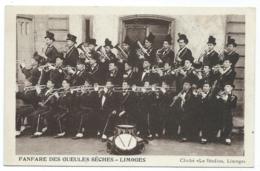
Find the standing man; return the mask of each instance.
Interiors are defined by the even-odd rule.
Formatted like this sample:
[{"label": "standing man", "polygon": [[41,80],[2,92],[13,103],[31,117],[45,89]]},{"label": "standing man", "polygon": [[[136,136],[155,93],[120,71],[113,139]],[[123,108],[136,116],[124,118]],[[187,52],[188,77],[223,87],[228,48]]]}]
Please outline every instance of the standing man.
[{"label": "standing man", "polygon": [[217,96],[218,103],[222,120],[221,127],[221,133],[222,133],[221,137],[225,144],[227,145],[231,145],[231,134],[233,126],[233,113],[232,115],[233,109],[237,108],[236,107],[237,101],[237,96],[235,96],[232,92],[234,85],[227,83],[224,87],[224,91],[218,95]]},{"label": "standing man", "polygon": [[229,59],[232,64],[232,68],[234,68],[239,59],[239,55],[235,50],[235,49],[237,45],[235,41],[235,39],[233,39],[229,36],[228,35],[227,49],[228,50],[224,51],[224,59],[223,61],[227,59]]},{"label": "standing man", "polygon": [[156,56],[157,58],[157,62],[160,67],[162,67],[166,62],[170,64],[172,66],[173,66],[174,60],[175,55],[173,50],[171,49],[172,41],[171,35],[167,35],[164,40],[163,43],[163,47],[161,49],[157,50]]},{"label": "standing man", "polygon": [[214,48],[216,44],[216,38],[212,37],[214,36],[209,36],[207,44],[208,45],[208,49],[199,57],[198,62],[204,66],[204,65],[208,65],[211,68],[216,65],[219,64],[220,64],[220,60],[219,55],[215,50]]},{"label": "standing man", "polygon": [[99,118],[98,125],[98,131],[97,136],[103,135],[101,137],[103,141],[107,139],[108,137],[112,135],[113,131],[114,120],[115,116],[117,113],[118,104],[119,104],[117,96],[113,90],[112,91],[113,86],[112,82],[109,80],[108,80],[104,89],[100,92],[99,99],[99,105],[100,105],[98,113],[99,116],[97,117]]},{"label": "standing man", "polygon": [[137,53],[139,60],[140,63],[142,63],[144,59],[149,61],[152,65],[156,64],[156,51],[153,47],[153,44],[155,37],[150,31],[150,34],[145,38],[144,43],[144,47],[140,47],[142,45],[139,45],[139,48],[140,48]]},{"label": "standing man", "polygon": [[54,45],[55,37],[54,38],[54,33],[47,31],[46,32],[45,40],[46,44],[46,48],[44,52],[44,53],[47,58],[47,62],[50,63],[54,63],[56,62],[56,58],[62,55],[59,53]]},{"label": "standing man", "polygon": [[187,60],[191,60],[189,61],[193,62],[194,58],[193,58],[191,50],[186,47],[189,41],[186,35],[184,34],[178,33],[179,38],[178,38],[177,42],[178,41],[180,49],[178,51],[175,58],[175,62],[177,66],[183,66],[186,59]]},{"label": "standing man", "polygon": [[77,61],[79,57],[79,54],[77,48],[75,46],[77,37],[71,34],[67,34],[67,46],[68,48],[64,55],[64,62],[63,62],[65,66],[70,65],[68,66],[76,67]]}]

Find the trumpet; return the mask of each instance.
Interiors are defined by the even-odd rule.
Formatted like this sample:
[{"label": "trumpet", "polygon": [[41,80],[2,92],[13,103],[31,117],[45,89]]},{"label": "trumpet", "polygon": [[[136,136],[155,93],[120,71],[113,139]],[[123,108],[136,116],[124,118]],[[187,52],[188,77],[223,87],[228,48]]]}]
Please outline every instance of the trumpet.
[{"label": "trumpet", "polygon": [[162,62],[162,58],[164,57],[164,54],[163,54],[167,49],[163,47],[162,48],[157,50],[156,52],[156,56],[157,62],[160,62],[158,63]]},{"label": "trumpet", "polygon": [[227,95],[229,94],[225,91],[221,91],[217,93],[216,97],[218,98],[222,98]]},{"label": "trumpet", "polygon": [[61,68],[62,70],[67,71],[71,68],[73,71],[76,71],[76,67],[68,66],[64,66],[66,67]]},{"label": "trumpet", "polygon": [[89,91],[93,91],[96,89],[94,87],[85,85],[80,85],[82,86],[74,86],[70,88],[71,91],[76,92],[81,92],[82,90],[87,91],[85,90]]},{"label": "trumpet", "polygon": [[213,66],[212,69],[214,72],[220,71],[218,70],[222,68],[223,70],[224,66],[225,65],[218,65],[220,64]]},{"label": "trumpet", "polygon": [[46,85],[38,85],[34,86],[28,86],[24,88],[25,93],[26,92],[31,91],[35,91],[37,87],[41,89],[41,90],[46,88]]},{"label": "trumpet", "polygon": [[49,63],[46,64],[38,67],[38,69],[39,69],[43,70],[47,72],[49,71],[51,66],[54,67],[55,67],[55,64]]}]

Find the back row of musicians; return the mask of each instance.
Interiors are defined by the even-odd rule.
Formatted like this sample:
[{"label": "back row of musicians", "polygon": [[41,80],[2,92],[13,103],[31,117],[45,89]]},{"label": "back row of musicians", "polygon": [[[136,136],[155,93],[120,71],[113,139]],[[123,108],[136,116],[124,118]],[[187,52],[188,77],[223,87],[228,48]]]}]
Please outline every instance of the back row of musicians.
[{"label": "back row of musicians", "polygon": [[90,39],[76,47],[76,36],[67,34],[67,44],[65,52],[60,52],[54,47],[55,38],[52,32],[47,31],[45,38],[47,46],[44,50],[44,54],[35,53],[30,67],[20,62],[20,67],[26,78],[24,90],[16,93],[17,104],[16,113],[16,137],[22,135],[26,124],[30,125],[33,131],[32,137],[39,137],[45,134],[55,134],[57,138],[73,134],[75,139],[83,138],[91,130],[95,130],[96,134],[105,140],[113,134],[113,129],[116,124],[131,124],[136,125],[138,136],[151,139],[163,136],[178,138],[183,142],[190,140],[198,140],[203,144],[212,141],[220,140],[227,144],[231,144],[232,118],[232,112],[236,105],[237,98],[233,93],[235,75],[235,67],[240,56],[235,52],[236,43],[234,39],[228,37],[227,47],[221,55],[214,50],[216,39],[210,35],[207,43],[208,49],[195,61],[190,50],[186,47],[189,41],[185,34],[179,34],[178,42],[180,49],[176,55],[171,48],[171,35],[165,36],[162,49],[156,50],[152,47],[155,37],[151,32],[142,45],[139,41],[132,43],[127,36],[122,44],[114,47],[109,39],[105,39],[105,45],[97,48],[96,39]]}]

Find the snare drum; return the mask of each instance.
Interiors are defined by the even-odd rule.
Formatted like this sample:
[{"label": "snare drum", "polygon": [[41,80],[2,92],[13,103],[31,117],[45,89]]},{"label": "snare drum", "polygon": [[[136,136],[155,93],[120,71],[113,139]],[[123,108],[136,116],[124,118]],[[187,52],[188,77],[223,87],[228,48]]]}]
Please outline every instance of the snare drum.
[{"label": "snare drum", "polygon": [[122,134],[126,134],[135,135],[136,129],[134,125],[117,125],[115,128],[115,134],[113,135],[117,136]]}]

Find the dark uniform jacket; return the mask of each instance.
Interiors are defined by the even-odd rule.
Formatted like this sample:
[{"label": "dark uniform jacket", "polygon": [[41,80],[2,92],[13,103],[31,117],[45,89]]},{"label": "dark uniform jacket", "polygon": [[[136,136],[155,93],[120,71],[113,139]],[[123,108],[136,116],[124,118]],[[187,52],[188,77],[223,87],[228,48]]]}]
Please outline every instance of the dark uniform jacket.
[{"label": "dark uniform jacket", "polygon": [[53,111],[57,109],[57,98],[53,95],[53,91],[50,91],[50,90],[46,88],[47,89],[42,90],[40,94],[38,94],[38,99],[40,100],[37,100],[45,105],[41,107],[40,108],[41,111],[41,108],[46,108],[48,110],[53,110]]},{"label": "dark uniform jacket", "polygon": [[28,92],[17,92],[16,94],[16,98],[17,100],[21,100],[21,103],[17,103],[16,106],[16,108],[23,107],[21,106],[27,105],[31,105],[35,108],[37,108],[39,100],[40,100],[38,96],[37,96],[35,91],[30,91]]},{"label": "dark uniform jacket", "polygon": [[80,95],[78,97],[79,110],[89,110],[87,111],[97,112],[99,105],[98,106],[99,102],[99,98],[98,93],[99,92],[94,91],[90,92],[80,93]]},{"label": "dark uniform jacket", "polygon": [[113,84],[114,85],[118,86],[122,85],[123,78],[123,74],[118,70],[116,70],[116,71],[112,73],[113,72],[108,72],[106,75],[106,80],[111,80]]},{"label": "dark uniform jacket", "polygon": [[233,85],[236,75],[236,73],[233,68],[229,68],[224,74],[219,74],[217,79],[217,83],[216,87],[220,89],[223,89],[226,83],[227,84]]},{"label": "dark uniform jacket", "polygon": [[61,56],[61,53],[59,53],[54,45],[50,45],[52,46],[48,46],[46,49],[45,54],[48,58],[47,57],[47,62],[51,63],[55,63],[56,62],[56,58]]},{"label": "dark uniform jacket", "polygon": [[72,112],[72,111],[76,110],[75,107],[76,106],[75,101],[76,103],[75,97],[75,93],[71,93],[69,89],[68,91],[66,91],[59,97],[58,101],[58,105],[59,111],[66,112],[66,113],[68,112]]},{"label": "dark uniform jacket", "polygon": [[66,53],[64,58],[65,58],[63,62],[63,65],[67,66],[68,65],[74,67],[76,67],[77,61],[79,57],[79,54],[77,48],[74,46],[70,48]]},{"label": "dark uniform jacket", "polygon": [[173,70],[169,69],[171,70],[167,70],[163,71],[163,75],[161,77],[161,82],[164,81],[168,84],[168,85],[173,86],[173,82],[174,82],[176,78],[175,73],[174,75],[171,71]]},{"label": "dark uniform jacket", "polygon": [[21,69],[23,73],[24,74],[26,79],[30,82],[31,82],[33,86],[37,84],[40,76],[41,74],[41,73],[38,69],[38,67],[29,69],[23,68],[21,66]]},{"label": "dark uniform jacket", "polygon": [[86,79],[87,75],[87,74],[86,70],[81,70],[83,71],[76,70],[75,74],[73,75],[72,76],[71,81],[73,86],[76,86],[83,85]]},{"label": "dark uniform jacket", "polygon": [[[118,97],[117,93],[114,92],[109,90],[107,93],[101,92],[101,95],[99,97],[99,110],[102,111],[103,115],[104,113],[107,114],[102,117],[106,117],[107,115],[111,114],[112,111],[115,110],[117,111],[119,106],[118,103],[119,105]],[[104,95],[105,99],[103,106],[102,103],[102,99]]]},{"label": "dark uniform jacket", "polygon": [[156,50],[152,47],[147,49],[146,49],[148,54],[149,54],[148,56],[145,52],[144,56],[146,60],[147,59],[151,64],[151,65],[155,65],[156,63]]},{"label": "dark uniform jacket", "polygon": [[234,51],[230,53],[225,52],[224,55],[224,60],[227,59],[229,59],[231,61],[232,65],[232,67],[236,67],[235,66],[239,59],[239,54]]},{"label": "dark uniform jacket", "polygon": [[201,64],[206,65],[207,65],[211,68],[216,65],[219,64],[220,64],[219,54],[214,50],[212,51],[211,52],[206,54],[203,59],[203,63]]},{"label": "dark uniform jacket", "polygon": [[92,83],[97,83],[101,85],[104,85],[105,83],[105,77],[104,79],[105,73],[106,73],[104,68],[98,64],[97,63],[94,67],[88,66],[86,70],[87,72],[87,77],[91,82]]},{"label": "dark uniform jacket", "polygon": [[165,50],[162,54],[162,55],[160,59],[164,62],[163,63],[169,62],[168,63],[172,66],[174,62],[174,60],[175,54],[173,50],[172,49],[169,49]]},{"label": "dark uniform jacket", "polygon": [[178,53],[176,55],[176,59],[177,57],[181,59],[181,62],[178,64],[176,65],[180,65],[183,66],[186,59],[187,60],[191,60],[189,61],[193,62],[194,58],[193,58],[191,50],[186,47],[183,49],[179,49]]},{"label": "dark uniform jacket", "polygon": [[137,85],[142,86],[144,85],[144,82],[149,81],[151,85],[152,84],[159,83],[160,81],[160,77],[158,73],[154,73],[150,71],[144,72],[146,71],[140,71],[137,76]]},{"label": "dark uniform jacket", "polygon": [[65,78],[65,74],[61,68],[60,66],[59,68],[57,68],[53,70],[50,71],[50,80],[55,83],[55,87],[57,88],[61,87],[62,82]]},{"label": "dark uniform jacket", "polygon": [[213,82],[215,81],[215,77],[212,71],[208,72],[210,73],[204,73],[203,71],[202,76],[202,77],[203,78],[199,79],[198,84],[199,87],[202,87],[204,83],[209,83],[212,87]]},{"label": "dark uniform jacket", "polygon": [[134,84],[136,85],[137,84],[138,74],[137,72],[133,72],[133,69],[132,71],[128,73],[126,72],[124,73],[123,78],[124,81],[128,82],[128,83],[130,86]]}]

